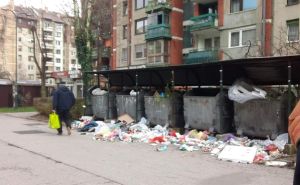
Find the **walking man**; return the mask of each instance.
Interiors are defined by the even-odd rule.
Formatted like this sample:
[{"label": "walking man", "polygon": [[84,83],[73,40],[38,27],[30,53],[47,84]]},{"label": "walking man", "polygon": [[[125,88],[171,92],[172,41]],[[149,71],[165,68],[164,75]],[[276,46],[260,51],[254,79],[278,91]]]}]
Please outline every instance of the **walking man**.
[{"label": "walking man", "polygon": [[71,108],[75,103],[75,99],[74,95],[67,87],[63,85],[59,85],[57,89],[57,90],[54,91],[53,96],[52,102],[53,108],[53,112],[55,112],[59,115],[60,123],[60,127],[61,128],[57,129],[58,133],[58,135],[62,135],[62,120],[66,125],[68,135],[71,135],[71,125],[70,114],[69,112]]}]

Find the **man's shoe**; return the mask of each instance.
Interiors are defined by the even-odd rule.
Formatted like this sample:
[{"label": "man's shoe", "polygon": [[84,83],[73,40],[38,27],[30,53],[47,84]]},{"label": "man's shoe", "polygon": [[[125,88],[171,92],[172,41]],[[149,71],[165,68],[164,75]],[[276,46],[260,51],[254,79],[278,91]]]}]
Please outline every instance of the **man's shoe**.
[{"label": "man's shoe", "polygon": [[71,135],[71,129],[72,128],[68,127],[67,128],[68,135]]},{"label": "man's shoe", "polygon": [[62,132],[58,132],[57,135],[62,135]]}]

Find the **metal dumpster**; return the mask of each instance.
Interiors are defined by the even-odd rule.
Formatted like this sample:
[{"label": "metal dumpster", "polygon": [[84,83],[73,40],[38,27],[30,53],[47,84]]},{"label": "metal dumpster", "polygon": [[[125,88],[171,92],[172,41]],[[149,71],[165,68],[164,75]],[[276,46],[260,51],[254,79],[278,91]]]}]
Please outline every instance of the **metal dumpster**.
[{"label": "metal dumpster", "polygon": [[127,114],[131,116],[134,120],[138,121],[143,117],[145,116],[144,99],[144,93],[139,91],[138,96],[124,95],[116,95],[116,100],[117,112],[118,116],[122,115],[123,114]]},{"label": "metal dumpster", "polygon": [[[236,129],[238,135],[244,135],[256,137],[265,137],[269,136],[271,139],[275,139],[278,135],[287,132],[288,122],[288,96],[285,94],[275,99],[261,99],[251,100],[246,102],[242,104],[238,103],[234,103],[234,120]],[[296,97],[292,96],[292,102],[294,103],[295,98]]]},{"label": "metal dumpster", "polygon": [[186,123],[185,128],[189,128],[196,129],[214,131],[220,133],[233,132],[233,103],[228,98],[226,93],[219,93],[217,89],[212,89],[210,90],[203,90],[193,95],[184,95],[184,118]]},{"label": "metal dumpster", "polygon": [[164,126],[167,124],[171,127],[183,128],[184,124],[183,113],[183,102],[182,95],[176,92],[175,92],[169,97],[164,97],[146,96],[144,97],[145,103],[145,111],[146,117],[150,122],[151,124]]},{"label": "metal dumpster", "polygon": [[[109,93],[109,97],[108,99],[108,94],[102,95],[92,95],[91,98],[92,107],[93,113],[96,117],[106,119],[112,119],[117,118],[116,99],[116,94],[112,92],[113,93]],[[108,113],[109,113],[107,116],[107,110],[109,110]]]}]

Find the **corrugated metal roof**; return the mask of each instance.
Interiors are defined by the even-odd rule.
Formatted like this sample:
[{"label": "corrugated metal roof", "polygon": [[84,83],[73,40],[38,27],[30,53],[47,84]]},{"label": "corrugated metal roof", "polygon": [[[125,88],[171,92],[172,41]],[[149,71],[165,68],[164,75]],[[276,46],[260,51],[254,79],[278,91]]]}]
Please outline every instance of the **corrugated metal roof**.
[{"label": "corrugated metal roof", "polygon": [[110,82],[112,86],[135,86],[136,82],[136,75],[138,75],[138,86],[165,86],[171,83],[174,76],[174,85],[179,86],[216,86],[220,85],[220,70],[223,69],[223,85],[232,85],[237,79],[242,78],[249,79],[256,85],[284,85],[288,84],[288,65],[291,64],[291,84],[300,84],[300,55],[293,56],[269,57],[239,59],[209,63],[196,64],[175,66],[157,67],[137,69],[119,70],[88,72],[90,74],[101,74],[110,78]]}]

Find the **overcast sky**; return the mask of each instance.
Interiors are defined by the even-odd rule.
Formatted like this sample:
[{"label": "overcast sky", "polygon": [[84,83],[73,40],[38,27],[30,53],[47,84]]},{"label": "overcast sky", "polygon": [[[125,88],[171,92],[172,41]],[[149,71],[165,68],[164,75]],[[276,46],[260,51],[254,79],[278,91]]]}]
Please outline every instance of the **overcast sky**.
[{"label": "overcast sky", "polygon": [[[68,10],[69,12],[72,6],[72,0],[14,0],[15,4],[15,5],[32,6],[36,8],[42,8],[46,6],[49,10],[54,11],[61,12],[65,10],[66,9],[70,9]],[[10,0],[0,0],[0,6],[3,6],[8,4]]]}]

